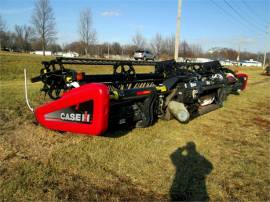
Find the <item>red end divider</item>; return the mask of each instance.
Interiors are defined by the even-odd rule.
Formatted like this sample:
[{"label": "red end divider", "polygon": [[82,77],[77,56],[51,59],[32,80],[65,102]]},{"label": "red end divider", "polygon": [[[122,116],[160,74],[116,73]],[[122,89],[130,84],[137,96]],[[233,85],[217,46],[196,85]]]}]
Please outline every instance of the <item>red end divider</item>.
[{"label": "red end divider", "polygon": [[243,85],[242,84],[241,90],[245,90],[247,86],[248,79],[248,75],[243,73],[237,73],[236,75],[239,80],[241,80]]},{"label": "red end divider", "polygon": [[66,131],[90,135],[99,135],[107,129],[108,125],[109,103],[109,91],[107,86],[103,84],[99,83],[90,83],[82,86],[78,88],[73,89],[66,93],[59,99],[43,105],[35,109],[35,115],[38,122],[45,127],[53,130],[62,131]]}]

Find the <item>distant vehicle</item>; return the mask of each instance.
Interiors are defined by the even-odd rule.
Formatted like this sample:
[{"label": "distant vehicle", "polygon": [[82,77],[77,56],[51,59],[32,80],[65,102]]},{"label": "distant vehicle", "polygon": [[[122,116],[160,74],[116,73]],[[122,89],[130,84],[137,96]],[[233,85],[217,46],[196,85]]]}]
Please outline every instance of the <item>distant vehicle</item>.
[{"label": "distant vehicle", "polygon": [[12,51],[12,49],[11,48],[7,48],[5,47],[0,49],[3,51],[13,52]]},{"label": "distant vehicle", "polygon": [[270,76],[270,66],[267,66],[264,71],[264,74]]},{"label": "distant vehicle", "polygon": [[134,55],[134,59],[137,60],[153,60],[154,62],[155,58],[155,55],[149,51],[147,50],[138,50],[136,51],[135,51]]}]

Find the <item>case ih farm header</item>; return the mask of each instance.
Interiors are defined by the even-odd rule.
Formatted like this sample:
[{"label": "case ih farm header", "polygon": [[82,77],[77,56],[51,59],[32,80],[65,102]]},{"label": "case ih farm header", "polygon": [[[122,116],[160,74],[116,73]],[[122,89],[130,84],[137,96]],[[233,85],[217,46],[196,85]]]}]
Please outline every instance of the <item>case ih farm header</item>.
[{"label": "case ih farm header", "polygon": [[[232,71],[220,65],[218,61],[204,63],[176,62],[173,60],[157,62],[134,61],[104,60],[76,58],[57,58],[53,60],[41,62],[44,67],[40,70],[40,75],[31,79],[32,83],[42,81],[44,85],[41,90],[55,100],[38,107],[33,111],[38,122],[45,127],[53,130],[64,131],[93,135],[100,135],[111,126],[125,124],[131,125],[135,127],[147,127],[155,123],[158,118],[168,120],[175,118],[182,123],[187,122],[193,118],[209,112],[221,107],[229,94],[237,94],[246,87],[247,81],[247,74],[236,74]],[[83,72],[79,73],[64,66],[73,65],[101,65],[113,65],[112,74],[90,75]],[[154,66],[154,72],[150,73],[136,73],[134,66]],[[27,93],[26,95],[26,100],[28,104]]]}]

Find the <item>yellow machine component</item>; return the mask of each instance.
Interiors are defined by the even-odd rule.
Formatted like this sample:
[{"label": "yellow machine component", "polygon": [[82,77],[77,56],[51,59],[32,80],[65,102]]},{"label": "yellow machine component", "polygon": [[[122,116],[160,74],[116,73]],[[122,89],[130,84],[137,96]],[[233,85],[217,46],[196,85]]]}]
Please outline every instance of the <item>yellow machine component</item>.
[{"label": "yellow machine component", "polygon": [[72,81],[72,77],[68,76],[65,78],[66,82],[68,82]]},{"label": "yellow machine component", "polygon": [[157,86],[156,89],[162,92],[166,92],[167,90],[166,86],[164,85],[160,86]]},{"label": "yellow machine component", "polygon": [[119,93],[117,91],[112,91],[112,93],[114,94],[110,95],[110,99],[118,100],[119,98]]}]

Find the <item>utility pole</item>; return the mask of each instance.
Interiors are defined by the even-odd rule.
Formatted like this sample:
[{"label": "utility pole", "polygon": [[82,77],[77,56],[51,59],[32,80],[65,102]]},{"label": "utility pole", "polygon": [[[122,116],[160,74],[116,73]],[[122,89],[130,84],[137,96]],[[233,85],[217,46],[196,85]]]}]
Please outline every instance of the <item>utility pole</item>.
[{"label": "utility pole", "polygon": [[266,58],[267,50],[269,47],[269,40],[268,40],[270,37],[270,36],[267,35],[270,33],[270,26],[269,24],[268,30],[266,32],[266,44],[267,44],[265,48],[264,56],[263,65],[263,71],[265,68]]},{"label": "utility pole", "polygon": [[178,0],[178,12],[177,17],[176,28],[175,43],[175,51],[174,58],[176,62],[178,58],[179,45],[180,41],[180,22],[182,10],[182,0]]},{"label": "utility pole", "polygon": [[108,43],[108,58],[109,60],[110,55],[109,48],[110,48],[109,45],[109,41]]},{"label": "utility pole", "polygon": [[265,69],[266,57],[266,51],[267,53],[266,49],[264,53],[263,66],[263,71]]},{"label": "utility pole", "polygon": [[238,66],[240,66],[240,44],[239,42],[238,50],[238,54],[237,58]]}]

